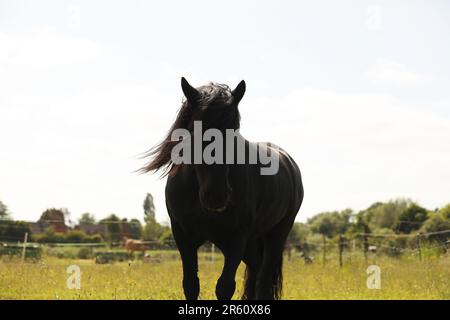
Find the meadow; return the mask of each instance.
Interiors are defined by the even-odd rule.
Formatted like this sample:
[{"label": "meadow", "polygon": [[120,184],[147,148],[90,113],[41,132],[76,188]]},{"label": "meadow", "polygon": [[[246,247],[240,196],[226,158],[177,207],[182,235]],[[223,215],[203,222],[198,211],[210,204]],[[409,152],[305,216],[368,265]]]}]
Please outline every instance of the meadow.
[{"label": "meadow", "polygon": [[[76,259],[58,258],[45,255],[41,260],[34,262],[22,262],[17,259],[1,259],[0,264],[0,299],[184,299],[181,284],[181,263],[172,250],[167,256],[160,254],[161,259],[154,259],[147,262],[137,260],[104,264],[97,264],[91,259]],[[431,256],[420,260],[413,256],[405,256],[401,258],[382,257],[371,257],[367,262],[360,256],[345,256],[344,266],[340,269],[336,260],[331,258],[325,263],[318,261],[307,265],[298,256],[284,262],[284,282],[283,299],[445,299],[450,299],[450,257],[446,255],[439,258]],[[223,261],[219,253],[212,259],[211,254],[201,253],[199,264],[199,276],[201,284],[200,299],[215,299],[214,289],[216,281],[220,274]],[[381,289],[368,289],[366,283],[368,275],[366,271],[369,264],[376,264],[381,269]],[[67,268],[71,265],[79,265],[81,272],[81,286],[80,290],[67,288]],[[241,264],[237,277],[237,289],[233,299],[239,299],[242,293],[242,282],[245,266]]]}]

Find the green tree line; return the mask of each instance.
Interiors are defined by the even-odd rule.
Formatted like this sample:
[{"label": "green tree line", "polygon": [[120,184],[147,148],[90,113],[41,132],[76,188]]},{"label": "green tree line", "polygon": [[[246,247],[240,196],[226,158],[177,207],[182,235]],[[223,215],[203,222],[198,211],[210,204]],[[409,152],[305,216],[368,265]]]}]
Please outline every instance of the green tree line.
[{"label": "green tree line", "polygon": [[[395,199],[387,202],[377,202],[363,210],[356,212],[351,209],[347,209],[339,211],[322,212],[310,218],[304,223],[295,223],[289,237],[292,242],[304,241],[308,238],[320,236],[324,236],[329,239],[335,238],[339,235],[344,235],[350,238],[355,234],[368,233],[376,235],[395,235],[422,234],[432,233],[446,230],[450,230],[450,204],[438,209],[431,210],[427,209],[408,199]],[[449,239],[450,234],[438,234],[431,237],[432,239],[443,241]]]},{"label": "green tree line", "polygon": [[[0,241],[14,242],[21,241],[27,232],[29,236],[29,241],[48,243],[96,243],[105,242],[114,243],[121,242],[124,237],[149,241],[166,242],[173,239],[170,227],[159,223],[156,219],[155,214],[155,208],[152,195],[149,192],[145,197],[143,204],[144,219],[144,225],[137,219],[120,218],[117,214],[113,213],[103,219],[97,220],[93,214],[87,212],[82,214],[75,225],[70,228],[66,223],[70,214],[67,209],[50,208],[44,211],[37,222],[32,224],[22,221],[14,221],[11,216],[6,205],[0,201]],[[41,232],[32,232],[37,228]]]},{"label": "green tree line", "polygon": [[[450,230],[450,204],[441,208],[429,210],[408,199],[396,199],[386,202],[377,202],[365,209],[358,212],[348,209],[320,213],[310,218],[305,223],[295,222],[287,240],[291,243],[299,243],[308,239],[325,237],[331,239],[341,235],[350,236],[361,233],[369,233],[377,235],[427,233]],[[82,214],[77,223],[72,227],[66,226],[66,219],[69,215],[68,210],[51,208],[43,212],[38,222],[45,226],[45,231],[34,235],[28,222],[13,221],[6,205],[0,201],[0,241],[20,240],[27,231],[29,233],[31,241],[55,243],[120,242],[124,236],[129,238],[165,242],[174,240],[169,226],[161,224],[156,220],[154,203],[152,195],[148,193],[143,202],[143,224],[137,219],[120,218],[117,214],[112,214],[98,221],[93,214],[87,213]],[[449,239],[450,234],[437,234],[432,239],[444,241]]]}]

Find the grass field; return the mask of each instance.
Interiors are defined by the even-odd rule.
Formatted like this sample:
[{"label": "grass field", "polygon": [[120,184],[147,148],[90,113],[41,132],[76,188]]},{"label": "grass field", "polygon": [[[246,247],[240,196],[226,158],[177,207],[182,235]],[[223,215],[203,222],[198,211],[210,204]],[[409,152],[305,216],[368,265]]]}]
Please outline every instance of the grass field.
[{"label": "grass field", "polygon": [[[60,259],[52,257],[44,257],[41,261],[33,263],[14,260],[0,262],[0,299],[183,299],[181,284],[181,262],[177,259],[163,259],[159,262],[145,263],[141,261],[122,262],[99,265],[90,260]],[[328,262],[324,265],[319,262],[307,265],[298,258],[284,262],[284,290],[283,299],[450,299],[450,257],[428,258],[421,261],[412,257],[398,259],[383,257],[368,262],[377,265],[381,268],[381,289],[368,289],[366,284],[367,278],[367,264],[363,259],[355,257],[351,260],[347,259],[343,268],[339,268],[334,260]],[[218,254],[214,262],[208,260],[206,256],[201,257],[199,264],[199,275],[201,283],[200,299],[215,299],[214,290],[216,281],[220,274],[222,261]],[[81,267],[81,290],[68,289],[66,283],[68,278],[67,267],[75,264]],[[244,266],[240,265],[237,278],[237,288],[234,298],[238,299],[242,293],[242,281]]]}]

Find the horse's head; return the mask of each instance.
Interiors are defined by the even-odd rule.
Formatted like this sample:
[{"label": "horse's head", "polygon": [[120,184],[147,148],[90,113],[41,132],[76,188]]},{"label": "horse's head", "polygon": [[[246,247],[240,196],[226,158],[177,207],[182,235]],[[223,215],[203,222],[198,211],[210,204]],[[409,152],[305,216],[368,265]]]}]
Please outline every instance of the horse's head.
[{"label": "horse's head", "polygon": [[[234,154],[234,143],[232,151],[229,147],[229,143],[236,141],[236,136],[227,134],[239,129],[240,119],[238,105],[245,92],[246,86],[245,82],[241,81],[235,90],[230,90],[228,86],[214,83],[196,88],[192,87],[183,77],[181,83],[183,92],[186,98],[185,106],[191,110],[191,118],[187,126],[194,144],[192,150],[194,154],[194,167],[199,186],[199,198],[203,208],[209,213],[216,213],[225,211],[230,203],[232,196],[232,190],[229,179],[229,162],[227,157],[230,153]],[[199,148],[194,145],[201,140]],[[200,162],[195,160],[200,158]]]},{"label": "horse's head", "polygon": [[[175,122],[162,142],[150,150],[147,155],[154,158],[140,170],[144,172],[156,171],[162,168],[171,175],[176,175],[180,168],[186,163],[193,164],[200,189],[199,196],[202,207],[209,212],[223,212],[228,206],[232,198],[232,190],[229,177],[229,171],[230,157],[234,161],[236,157],[234,148],[229,148],[229,143],[241,139],[240,135],[235,131],[239,129],[240,121],[238,105],[246,90],[246,83],[242,80],[233,91],[227,85],[211,83],[197,88],[192,87],[183,77],[181,83],[182,89],[186,98],[178,114]],[[186,148],[178,148],[180,140],[191,142]],[[173,154],[178,155],[175,160]],[[241,152],[236,152],[238,157]]]}]

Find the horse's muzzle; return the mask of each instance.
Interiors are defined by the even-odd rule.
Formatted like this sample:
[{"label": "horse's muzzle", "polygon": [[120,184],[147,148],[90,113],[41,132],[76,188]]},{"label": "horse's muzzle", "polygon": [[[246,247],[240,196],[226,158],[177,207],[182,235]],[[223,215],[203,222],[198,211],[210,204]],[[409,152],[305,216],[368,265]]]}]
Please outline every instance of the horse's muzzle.
[{"label": "horse's muzzle", "polygon": [[203,194],[203,196],[200,196],[200,201],[203,208],[209,213],[220,213],[226,211],[231,201],[231,197],[232,193],[230,189],[227,193],[226,197],[224,201],[211,201],[212,197],[208,197],[208,194]]}]

